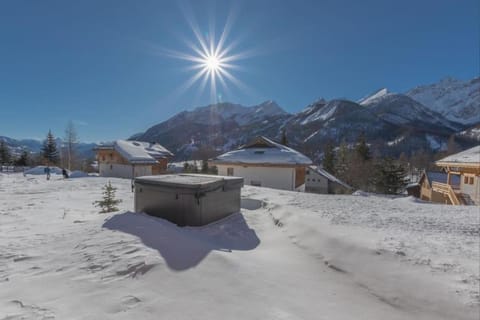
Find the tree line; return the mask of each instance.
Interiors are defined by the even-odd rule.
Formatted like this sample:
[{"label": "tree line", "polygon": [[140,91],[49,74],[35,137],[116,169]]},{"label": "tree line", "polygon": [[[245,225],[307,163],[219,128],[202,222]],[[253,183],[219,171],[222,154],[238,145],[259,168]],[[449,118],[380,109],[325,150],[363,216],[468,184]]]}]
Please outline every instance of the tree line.
[{"label": "tree line", "polygon": [[369,146],[366,142],[364,134],[362,132],[358,137],[356,142],[352,144],[347,144],[344,140],[338,147],[330,142],[323,147],[323,157],[322,164],[324,169],[356,189],[385,194],[397,194],[403,192],[407,184],[410,180],[412,176],[417,176],[424,170],[436,170],[434,162],[439,159],[460,151],[460,147],[455,141],[455,137],[451,136],[447,144],[446,149],[435,154],[424,150],[419,150],[409,155],[403,153],[397,158],[372,154]]},{"label": "tree line", "polygon": [[64,138],[62,139],[60,144],[57,144],[57,139],[54,135],[51,130],[49,130],[43,142],[41,150],[38,154],[32,153],[24,148],[19,155],[14,155],[7,144],[5,140],[0,140],[0,165],[28,166],[41,165],[60,166],[72,170],[82,167],[78,156],[77,147],[79,140],[78,135],[75,127],[72,121],[68,121],[64,134]]}]

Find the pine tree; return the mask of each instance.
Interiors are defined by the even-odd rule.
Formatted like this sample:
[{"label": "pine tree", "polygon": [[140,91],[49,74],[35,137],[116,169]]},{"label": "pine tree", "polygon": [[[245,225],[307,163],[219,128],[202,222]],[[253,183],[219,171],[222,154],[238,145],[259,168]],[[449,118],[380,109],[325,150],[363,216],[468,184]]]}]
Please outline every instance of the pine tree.
[{"label": "pine tree", "polygon": [[345,141],[342,141],[342,142],[337,153],[337,160],[335,164],[335,172],[341,180],[345,181],[345,182],[349,183],[348,170],[349,165],[348,164],[349,152],[348,147]]},{"label": "pine tree", "polygon": [[76,130],[74,125],[72,121],[69,121],[65,130],[65,149],[66,165],[69,170],[71,170],[74,162],[75,162],[75,155],[76,147],[78,142],[78,138]]},{"label": "pine tree", "polygon": [[455,139],[455,135],[452,134],[449,138],[448,142],[447,143],[447,155],[458,153],[461,149],[460,145],[456,143]]},{"label": "pine tree", "polygon": [[397,194],[403,191],[406,185],[406,172],[404,168],[401,164],[397,164],[390,158],[386,158],[376,165],[375,179],[374,177],[375,183],[376,191],[380,193],[387,194]]},{"label": "pine tree", "polygon": [[44,142],[43,144],[42,151],[43,158],[49,162],[49,164],[58,164],[59,158],[59,156],[56,144],[55,138],[52,133],[50,129]]},{"label": "pine tree", "polygon": [[118,204],[122,202],[122,200],[120,199],[115,199],[115,193],[117,189],[111,185],[110,181],[102,188],[103,192],[103,200],[95,201],[93,204],[96,206],[101,208],[100,214],[101,213],[105,213],[117,211],[119,210],[117,206]]},{"label": "pine tree", "polygon": [[361,160],[366,161],[371,159],[370,150],[366,142],[364,133],[362,132],[359,136],[357,140],[357,144],[355,150],[357,154],[360,158]]},{"label": "pine tree", "polygon": [[332,174],[336,173],[335,172],[335,157],[333,144],[329,141],[325,146],[323,152],[324,150],[324,155],[322,163],[324,169],[328,172]]},{"label": "pine tree", "polygon": [[281,144],[285,146],[289,145],[288,144],[288,142],[286,134],[286,130],[284,127],[282,130]]},{"label": "pine tree", "polygon": [[9,164],[11,160],[11,156],[10,151],[5,141],[4,140],[0,140],[0,164],[4,165]]},{"label": "pine tree", "polygon": [[27,166],[27,164],[29,160],[29,156],[28,151],[24,150],[23,150],[19,158],[15,161],[15,165],[18,166]]},{"label": "pine tree", "polygon": [[204,160],[202,160],[202,167],[201,172],[204,173],[208,173],[209,171],[208,161]]}]

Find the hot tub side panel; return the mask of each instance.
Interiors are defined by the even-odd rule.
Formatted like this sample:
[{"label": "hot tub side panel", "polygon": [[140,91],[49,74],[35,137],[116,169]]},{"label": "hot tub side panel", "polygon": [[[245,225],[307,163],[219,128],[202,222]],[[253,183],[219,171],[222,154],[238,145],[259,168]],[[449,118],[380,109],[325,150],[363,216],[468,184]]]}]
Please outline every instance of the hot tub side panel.
[{"label": "hot tub side panel", "polygon": [[218,191],[206,193],[205,196],[200,198],[200,224],[196,225],[203,225],[208,224],[223,218],[229,215],[240,211],[240,189],[232,189],[234,190],[222,191]]},{"label": "hot tub side panel", "polygon": [[146,184],[136,183],[134,202],[135,212],[142,212],[168,220],[180,226],[201,226],[216,221],[240,210],[240,188],[226,191],[220,190],[201,193],[190,192],[193,190],[183,190],[179,189],[174,192],[161,192],[158,187]]},{"label": "hot tub side panel", "polygon": [[155,186],[139,184],[137,182],[135,189],[135,212],[142,212],[165,219],[181,226],[186,225],[185,217],[187,213],[191,212],[196,208],[192,206],[193,198],[191,195],[178,193],[164,192],[159,192]]}]

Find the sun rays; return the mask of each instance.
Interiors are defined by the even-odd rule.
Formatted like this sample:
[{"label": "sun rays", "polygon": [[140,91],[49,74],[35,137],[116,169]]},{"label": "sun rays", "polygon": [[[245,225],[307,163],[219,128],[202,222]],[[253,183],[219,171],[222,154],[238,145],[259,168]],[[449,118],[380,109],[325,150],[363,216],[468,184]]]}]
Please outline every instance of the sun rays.
[{"label": "sun rays", "polygon": [[240,60],[249,58],[252,54],[252,51],[246,52],[235,52],[239,41],[228,41],[234,18],[232,13],[228,16],[218,38],[216,37],[214,20],[210,19],[209,27],[207,33],[202,33],[201,29],[195,18],[191,8],[185,7],[182,10],[194,36],[194,42],[189,39],[183,39],[190,52],[185,52],[168,50],[164,51],[169,57],[186,61],[189,63],[187,70],[194,73],[180,87],[177,91],[178,95],[197,85],[197,95],[203,95],[207,89],[210,94],[210,99],[211,103],[221,102],[223,93],[230,95],[230,85],[242,91],[250,91],[250,88],[246,85],[233,74],[233,70],[238,70],[243,69],[236,63]]}]

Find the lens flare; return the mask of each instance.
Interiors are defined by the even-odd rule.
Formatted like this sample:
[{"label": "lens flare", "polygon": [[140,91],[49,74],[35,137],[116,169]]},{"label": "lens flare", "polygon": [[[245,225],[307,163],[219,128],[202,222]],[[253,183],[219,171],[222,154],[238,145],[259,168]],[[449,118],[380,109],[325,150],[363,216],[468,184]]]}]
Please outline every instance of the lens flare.
[{"label": "lens flare", "polygon": [[190,8],[183,7],[183,12],[188,23],[195,37],[195,43],[185,38],[185,42],[191,51],[190,53],[168,50],[166,52],[170,57],[187,61],[191,63],[188,69],[195,72],[181,87],[181,91],[186,91],[196,83],[200,82],[199,88],[200,94],[203,94],[209,84],[212,103],[217,103],[222,95],[218,90],[220,86],[227,95],[230,91],[227,85],[230,83],[244,91],[250,91],[250,88],[233,75],[231,71],[242,69],[236,64],[236,61],[248,58],[252,55],[252,52],[233,52],[238,44],[238,41],[229,42],[227,39],[232,26],[233,15],[229,15],[221,32],[219,37],[215,36],[214,22],[210,21],[209,33],[202,33]]}]

